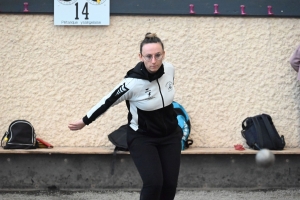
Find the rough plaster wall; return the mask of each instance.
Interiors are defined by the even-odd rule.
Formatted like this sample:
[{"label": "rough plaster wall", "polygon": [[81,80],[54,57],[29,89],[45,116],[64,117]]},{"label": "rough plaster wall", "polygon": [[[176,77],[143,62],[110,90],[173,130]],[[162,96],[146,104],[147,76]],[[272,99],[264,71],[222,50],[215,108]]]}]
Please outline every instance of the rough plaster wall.
[{"label": "rough plaster wall", "polygon": [[299,19],[254,18],[184,17],[158,16],[111,16],[111,25],[104,27],[89,27],[53,26],[53,15],[6,15],[2,14],[0,18],[1,35],[0,62],[1,95],[0,102],[0,130],[4,133],[12,120],[19,119],[27,119],[34,125],[37,135],[56,146],[110,146],[106,135],[126,122],[127,112],[124,102],[110,109],[95,122],[80,131],[70,132],[67,127],[69,122],[83,117],[89,109],[121,81],[127,71],[138,62],[139,43],[146,32],[156,32],[165,43],[166,60],[173,63],[176,68],[175,86],[177,91],[175,99],[185,107],[191,117],[193,126],[191,135],[194,140],[194,146],[203,147],[231,147],[235,144],[246,144],[241,135],[241,123],[246,117],[264,113],[270,114],[280,134],[285,136],[288,147],[299,147],[299,106],[300,102],[299,85],[296,81],[296,72],[289,66],[288,59],[298,44],[300,26]]}]

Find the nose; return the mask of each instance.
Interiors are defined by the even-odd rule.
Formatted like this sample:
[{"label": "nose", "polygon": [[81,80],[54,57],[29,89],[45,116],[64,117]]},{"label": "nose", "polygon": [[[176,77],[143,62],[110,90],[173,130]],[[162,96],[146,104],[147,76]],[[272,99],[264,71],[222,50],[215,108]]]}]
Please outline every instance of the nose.
[{"label": "nose", "polygon": [[153,55],[151,58],[151,62],[154,63],[156,62],[156,57]]}]

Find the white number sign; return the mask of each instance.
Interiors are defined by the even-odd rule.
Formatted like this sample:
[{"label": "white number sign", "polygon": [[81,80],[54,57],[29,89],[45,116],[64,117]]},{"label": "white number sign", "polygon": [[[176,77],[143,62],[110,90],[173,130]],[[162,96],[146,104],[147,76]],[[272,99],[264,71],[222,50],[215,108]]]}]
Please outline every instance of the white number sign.
[{"label": "white number sign", "polygon": [[110,0],[54,0],[54,25],[74,25],[78,26],[91,25],[109,25],[110,9]]}]

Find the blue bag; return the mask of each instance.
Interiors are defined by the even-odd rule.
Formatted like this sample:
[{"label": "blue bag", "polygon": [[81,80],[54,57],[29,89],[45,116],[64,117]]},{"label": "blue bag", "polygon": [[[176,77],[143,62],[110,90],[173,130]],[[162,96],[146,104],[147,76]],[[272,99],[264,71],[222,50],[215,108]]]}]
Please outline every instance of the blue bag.
[{"label": "blue bag", "polygon": [[193,140],[191,139],[189,139],[191,129],[191,125],[189,116],[184,107],[177,102],[173,101],[173,106],[175,111],[177,115],[178,124],[182,130],[183,131],[183,135],[181,143],[182,145],[182,150],[189,148],[189,146],[193,144]]}]

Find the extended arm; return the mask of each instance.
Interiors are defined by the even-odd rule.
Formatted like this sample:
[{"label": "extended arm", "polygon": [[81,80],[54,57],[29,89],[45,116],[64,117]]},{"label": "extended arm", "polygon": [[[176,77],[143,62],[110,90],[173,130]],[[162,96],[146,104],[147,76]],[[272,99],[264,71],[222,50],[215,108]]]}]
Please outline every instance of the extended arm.
[{"label": "extended arm", "polygon": [[133,79],[125,79],[117,86],[107,95],[101,99],[99,103],[98,103],[94,106],[92,108],[82,119],[69,123],[68,127],[69,127],[70,130],[74,131],[82,129],[85,125],[89,125],[91,123],[104,113],[112,106],[116,105],[124,100],[127,100],[131,98],[132,92],[130,89],[134,86]]}]

